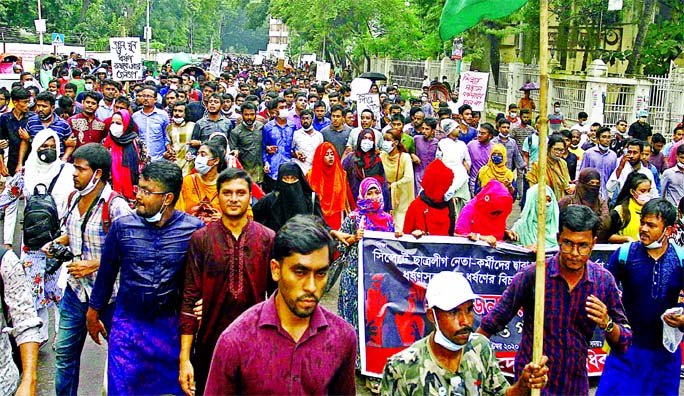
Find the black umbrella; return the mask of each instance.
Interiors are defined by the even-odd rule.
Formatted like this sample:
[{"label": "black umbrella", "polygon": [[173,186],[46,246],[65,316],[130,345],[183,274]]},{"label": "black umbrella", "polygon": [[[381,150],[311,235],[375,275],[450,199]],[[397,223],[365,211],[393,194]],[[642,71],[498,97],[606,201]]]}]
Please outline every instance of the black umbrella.
[{"label": "black umbrella", "polygon": [[387,80],[387,78],[384,74],[377,72],[365,72],[358,77],[368,79],[373,81],[382,80]]}]

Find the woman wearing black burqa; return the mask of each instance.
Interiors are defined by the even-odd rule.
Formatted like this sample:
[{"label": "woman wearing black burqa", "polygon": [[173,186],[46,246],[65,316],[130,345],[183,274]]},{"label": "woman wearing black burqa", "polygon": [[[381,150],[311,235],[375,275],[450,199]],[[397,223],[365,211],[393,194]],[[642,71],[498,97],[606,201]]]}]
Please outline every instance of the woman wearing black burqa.
[{"label": "woman wearing black burqa", "polygon": [[276,232],[291,218],[298,214],[306,214],[318,216],[322,219],[323,215],[318,197],[314,194],[301,169],[297,164],[290,162],[281,164],[279,168],[278,173],[278,178],[275,189],[256,203],[253,207],[254,220],[270,228]]}]

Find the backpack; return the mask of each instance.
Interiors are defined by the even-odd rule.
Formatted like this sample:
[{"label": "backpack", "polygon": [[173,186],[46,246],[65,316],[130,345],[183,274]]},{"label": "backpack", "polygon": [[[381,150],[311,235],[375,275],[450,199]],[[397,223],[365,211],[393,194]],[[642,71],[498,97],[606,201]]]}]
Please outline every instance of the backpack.
[{"label": "backpack", "polygon": [[[618,260],[619,263],[622,267],[626,264],[632,244],[637,242],[626,242],[619,247]],[[680,266],[684,266],[684,248],[681,247],[673,243],[669,243],[674,248],[680,262]]]},{"label": "backpack", "polygon": [[[216,192],[212,198],[208,200],[201,200],[198,205],[193,206],[190,210],[190,214],[200,219],[206,224],[216,221],[221,219],[222,215],[221,211],[213,207],[211,204],[218,196],[218,192]],[[197,179],[194,173],[191,177],[198,197],[201,197],[201,193],[198,186]]]},{"label": "backpack", "polygon": [[[109,197],[105,202],[103,206],[102,213],[102,224],[104,233],[107,234],[111,225],[111,219],[110,212],[109,208],[112,200],[118,197],[124,198],[121,194],[113,190],[112,190]],[[73,190],[70,194],[68,198],[67,204],[69,211],[64,219],[65,224],[68,216],[78,203],[79,198],[72,204],[73,198],[77,194],[77,190]],[[82,232],[85,232],[85,228],[87,224],[88,219],[86,217],[85,221],[82,221]],[[97,204],[97,200],[93,202]]]},{"label": "backpack", "polygon": [[[5,292],[4,283],[4,279],[0,275],[0,300],[2,300],[2,304],[1,307],[5,322],[8,326],[12,326],[12,320],[9,313],[9,308],[7,304],[6,305],[4,290]],[[12,358],[15,364],[18,369],[20,374],[22,373],[23,369],[19,347],[16,343],[15,338],[10,334],[8,334],[9,339],[12,353]],[[0,246],[0,262],[9,249],[5,248],[4,246]]]},{"label": "backpack", "polygon": [[[57,175],[52,180],[48,188],[42,182],[34,187],[33,195],[27,199],[24,214],[24,219],[23,242],[30,250],[38,250],[44,245],[52,240],[59,235],[60,227],[59,215],[56,204],[51,194],[65,164],[62,164]],[[38,192],[42,189],[43,192]]]}]

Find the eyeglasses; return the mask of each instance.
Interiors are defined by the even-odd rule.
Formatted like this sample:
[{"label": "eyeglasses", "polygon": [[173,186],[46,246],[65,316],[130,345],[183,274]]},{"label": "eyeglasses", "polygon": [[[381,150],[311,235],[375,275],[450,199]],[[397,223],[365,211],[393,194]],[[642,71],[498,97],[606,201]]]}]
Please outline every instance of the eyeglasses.
[{"label": "eyeglasses", "polygon": [[150,95],[140,94],[137,96],[144,99],[147,98],[154,98],[154,96]]},{"label": "eyeglasses", "polygon": [[552,150],[550,151],[553,151],[555,153],[562,153],[566,150],[564,148],[560,148],[554,147],[550,149]]},{"label": "eyeglasses", "polygon": [[571,241],[567,240],[563,240],[560,244],[560,248],[563,253],[572,253],[576,247],[579,254],[583,256],[586,256],[590,254],[592,249],[592,245],[588,243],[584,243],[576,244]]},{"label": "eyeglasses", "polygon": [[168,191],[164,192],[153,192],[139,186],[133,186],[133,191],[135,195],[139,195],[137,194],[139,193],[147,197],[151,195],[164,195],[169,193]]}]

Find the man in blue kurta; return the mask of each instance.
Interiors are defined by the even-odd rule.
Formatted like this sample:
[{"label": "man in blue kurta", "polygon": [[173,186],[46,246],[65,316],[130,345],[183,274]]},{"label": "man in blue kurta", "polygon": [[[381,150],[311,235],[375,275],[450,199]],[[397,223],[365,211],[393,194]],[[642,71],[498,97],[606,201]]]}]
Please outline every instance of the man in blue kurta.
[{"label": "man in blue kurta", "polygon": [[136,192],[137,213],[121,217],[113,223],[105,241],[98,275],[93,289],[87,314],[88,331],[95,342],[100,343],[99,334],[107,336],[99,317],[100,313],[107,305],[114,285],[120,275],[117,303],[109,337],[108,395],[182,394],[178,379],[180,347],[180,338],[178,329],[186,255],[192,233],[205,224],[197,218],[173,209],[182,186],[182,174],[178,165],[165,161],[150,163],[142,172]]},{"label": "man in blue kurta", "polygon": [[668,235],[673,233],[678,210],[665,199],[653,199],[642,207],[639,241],[623,245],[613,254],[606,268],[615,276],[616,282],[622,286],[622,299],[633,334],[632,345],[625,351],[610,351],[596,395],[679,395],[681,350],[677,342],[671,346],[672,351],[668,351],[663,345],[663,330],[665,326],[681,329],[684,325],[684,314],[666,313],[668,309],[682,305],[678,303],[680,290],[684,289],[684,272],[681,261],[681,248],[668,242]]}]

